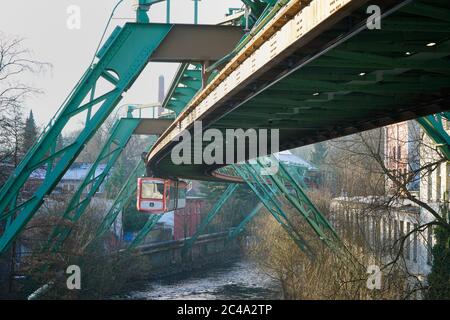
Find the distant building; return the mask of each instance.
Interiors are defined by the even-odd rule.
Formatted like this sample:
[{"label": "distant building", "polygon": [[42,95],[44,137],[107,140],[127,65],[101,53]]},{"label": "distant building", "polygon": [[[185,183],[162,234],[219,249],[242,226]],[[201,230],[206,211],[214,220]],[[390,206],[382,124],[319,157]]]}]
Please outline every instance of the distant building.
[{"label": "distant building", "polygon": [[[408,199],[396,198],[392,199],[388,194],[394,187],[392,181],[386,176],[387,196],[351,197],[340,197],[332,200],[333,222],[337,229],[343,229],[350,230],[350,237],[355,238],[359,233],[359,239],[366,243],[371,248],[379,248],[379,253],[388,261],[393,258],[389,253],[389,249],[403,236],[408,234],[419,226],[429,222],[435,218],[428,211]],[[419,170],[423,167],[440,159],[431,140],[424,134],[416,121],[407,121],[384,127],[384,164],[388,170],[398,176],[405,176]],[[436,169],[426,174],[418,173],[407,186],[409,191],[438,211],[446,200],[450,184],[450,168],[448,162],[437,165]],[[424,282],[431,270],[432,260],[433,233],[432,228],[428,227],[424,230],[412,233],[407,237],[403,249],[403,256],[409,272],[417,277],[417,281]]]},{"label": "distant building", "polygon": [[[424,134],[422,143],[420,147],[420,165],[422,169],[429,165],[434,163],[435,165],[426,170],[421,174],[420,185],[420,200],[426,203],[435,210],[440,213],[443,207],[444,206],[448,206],[450,185],[450,161],[445,161],[437,163],[443,159],[438,153],[436,144],[430,139],[428,135]],[[428,226],[425,236],[427,240],[430,254],[427,262],[431,263],[431,249],[434,243],[434,238],[432,228]],[[426,223],[435,220],[435,217],[427,210],[421,207],[421,223]],[[446,132],[450,135],[450,125],[448,121],[444,120],[443,126]]]},{"label": "distant building", "polygon": [[186,207],[164,214],[159,222],[164,224],[165,228],[171,228],[174,241],[175,240],[183,239],[194,235],[202,220],[202,218],[205,213],[205,197],[200,190],[200,182],[196,181],[193,181],[188,184],[188,190],[186,200]]},{"label": "distant building", "polygon": [[290,150],[286,150],[274,154],[274,157],[284,164],[290,166],[294,166],[302,169],[306,171],[316,171],[317,169],[316,167],[307,161],[298,156],[293,154]]},{"label": "distant building", "polygon": [[[384,160],[386,168],[398,176],[404,175],[405,176],[419,168],[420,162],[419,148],[421,135],[420,134],[420,127],[416,121],[412,120],[413,121],[406,121],[384,127],[385,148],[384,153]],[[419,177],[417,174],[408,185],[408,190],[419,193]],[[386,186],[388,190],[394,187],[388,178]]]},{"label": "distant building", "polygon": [[317,187],[318,184],[321,178],[321,173],[318,168],[313,165],[309,162],[298,156],[293,154],[290,150],[286,150],[274,154],[274,156],[277,160],[285,165],[290,169],[290,174],[294,173],[296,176],[293,177],[296,179],[300,179],[306,186],[311,187]]},{"label": "distant building", "polygon": [[198,227],[201,223],[202,217],[202,213],[204,206],[205,200],[203,197],[195,196],[188,196],[186,200],[186,207],[175,211],[174,218],[173,239],[177,240],[192,236],[196,233]]},{"label": "distant building", "polygon": [[[334,198],[331,203],[331,222],[340,235],[345,235],[353,241],[363,244],[378,256],[383,257],[385,264],[393,260],[398,252],[399,239],[423,223],[423,216],[418,205],[406,199],[389,200],[389,197],[375,196],[367,197],[342,197]],[[405,242],[403,249],[404,261],[411,275],[417,276],[417,280],[421,282],[425,281],[427,275],[431,270],[431,263],[432,259],[431,250],[432,241],[430,232],[426,230],[422,232],[416,232],[409,235]]]},{"label": "distant building", "polygon": [[[448,161],[444,161],[430,170],[421,178],[420,189],[420,199],[425,202],[429,203],[434,209],[438,209],[444,202],[448,202],[448,195],[450,187],[450,164]],[[429,164],[436,163],[441,160],[441,157],[436,150],[437,149],[435,143],[425,134],[422,142],[420,153],[421,154],[420,161],[421,168]],[[449,122],[444,120],[444,128],[450,135],[450,126]]]},{"label": "distant building", "polygon": [[[73,163],[70,167],[66,172],[58,184],[53,191],[54,194],[74,193],[82,182],[88,173],[93,164],[90,163]],[[30,178],[25,186],[25,192],[29,194],[33,194],[39,186],[44,180],[46,175],[46,168],[39,168],[33,172],[30,176]],[[100,164],[95,172],[95,176],[102,174],[105,169],[106,165],[104,164]],[[104,191],[104,184],[102,184],[96,193],[101,195]],[[91,187],[88,186],[85,192],[89,191]]]}]

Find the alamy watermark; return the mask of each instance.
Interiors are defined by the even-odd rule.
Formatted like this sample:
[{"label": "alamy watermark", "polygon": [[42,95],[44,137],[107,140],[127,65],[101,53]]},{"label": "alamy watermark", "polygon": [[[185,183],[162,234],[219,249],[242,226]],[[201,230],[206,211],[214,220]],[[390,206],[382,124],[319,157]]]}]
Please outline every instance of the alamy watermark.
[{"label": "alamy watermark", "polygon": [[[249,163],[254,164],[257,162],[256,158],[279,152],[279,129],[241,129],[243,128],[221,130],[217,129],[207,129],[203,132],[203,126],[201,121],[195,121],[192,133],[188,130],[183,130],[173,141],[179,142],[172,150],[171,155],[171,159],[174,164],[179,165],[187,164],[188,165],[197,164],[218,165],[241,163],[249,159]],[[260,174],[265,175],[272,175],[278,173],[278,162],[272,157],[263,159],[263,168]]]},{"label": "alamy watermark", "polygon": [[66,25],[69,30],[80,30],[81,28],[81,8],[77,5],[71,5],[67,7],[66,12],[68,15],[68,17],[66,21]]},{"label": "alamy watermark", "polygon": [[382,279],[382,275],[380,267],[377,265],[369,265],[367,269],[367,274],[368,272],[369,276],[366,283],[366,287],[370,290],[375,290],[375,289],[379,290],[381,289]]},{"label": "alamy watermark", "polygon": [[377,5],[371,5],[367,7],[366,12],[366,13],[370,15],[366,22],[366,25],[369,30],[380,30],[381,28],[381,8]]},{"label": "alamy watermark", "polygon": [[66,273],[69,274],[69,275],[66,281],[66,285],[69,290],[80,290],[81,288],[81,270],[79,266],[75,265],[71,265],[66,269]]}]

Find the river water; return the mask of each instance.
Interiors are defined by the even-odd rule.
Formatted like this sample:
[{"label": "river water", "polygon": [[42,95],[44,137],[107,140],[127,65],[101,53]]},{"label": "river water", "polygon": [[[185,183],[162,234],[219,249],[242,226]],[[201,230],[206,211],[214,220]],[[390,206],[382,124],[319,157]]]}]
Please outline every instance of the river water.
[{"label": "river water", "polygon": [[117,298],[121,299],[144,300],[175,300],[179,299],[194,300],[210,300],[221,299],[225,300],[234,299],[277,299],[280,297],[279,288],[274,280],[260,270],[254,263],[247,261],[238,261],[223,266],[209,269],[205,271],[197,271],[175,277],[169,279],[157,280],[137,284],[133,286],[134,288]]}]

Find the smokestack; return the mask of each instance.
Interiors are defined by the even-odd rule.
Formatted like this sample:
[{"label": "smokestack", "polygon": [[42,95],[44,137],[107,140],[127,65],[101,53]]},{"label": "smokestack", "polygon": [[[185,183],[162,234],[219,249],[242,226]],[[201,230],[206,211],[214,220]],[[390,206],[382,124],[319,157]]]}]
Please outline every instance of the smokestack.
[{"label": "smokestack", "polygon": [[[158,81],[158,102],[162,104],[164,100],[165,96],[165,89],[164,84],[165,80],[163,75],[160,75]],[[157,111],[158,116],[161,114],[163,109],[160,107],[158,107],[158,113]]]}]

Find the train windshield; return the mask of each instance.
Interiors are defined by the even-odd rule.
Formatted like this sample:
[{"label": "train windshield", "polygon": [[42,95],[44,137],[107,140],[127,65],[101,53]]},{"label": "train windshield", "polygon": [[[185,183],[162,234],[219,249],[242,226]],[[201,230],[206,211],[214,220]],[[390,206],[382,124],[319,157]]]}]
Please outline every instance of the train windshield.
[{"label": "train windshield", "polygon": [[148,199],[156,199],[161,200],[163,199],[164,189],[164,182],[162,181],[148,180],[144,180],[142,181],[141,192],[141,198]]}]

